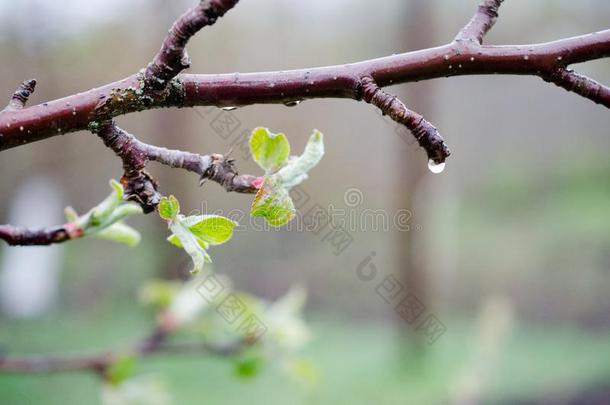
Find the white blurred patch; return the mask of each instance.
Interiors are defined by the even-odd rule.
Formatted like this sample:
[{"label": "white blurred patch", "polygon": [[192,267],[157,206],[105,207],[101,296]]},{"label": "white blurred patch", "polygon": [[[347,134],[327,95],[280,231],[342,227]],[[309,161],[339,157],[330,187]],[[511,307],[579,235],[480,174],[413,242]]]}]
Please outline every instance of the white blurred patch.
[{"label": "white blurred patch", "polygon": [[[63,247],[59,245],[44,247],[3,247],[0,265],[0,309],[9,316],[20,318],[39,316],[50,309],[56,301],[58,294],[58,281],[63,252]],[[44,177],[33,177],[23,182],[14,195],[6,222],[13,225],[37,227],[57,225],[63,223],[62,210],[62,202],[59,185],[55,184],[53,179]]]},{"label": "white blurred patch", "polygon": [[0,31],[0,40],[7,40],[16,37],[26,49],[32,48],[33,52],[43,47],[52,45],[68,37],[73,37],[114,19],[121,13],[125,13],[134,6],[141,5],[144,0],[135,1],[113,0],[64,0],[60,2],[45,0],[0,0],[0,20],[2,24]]}]

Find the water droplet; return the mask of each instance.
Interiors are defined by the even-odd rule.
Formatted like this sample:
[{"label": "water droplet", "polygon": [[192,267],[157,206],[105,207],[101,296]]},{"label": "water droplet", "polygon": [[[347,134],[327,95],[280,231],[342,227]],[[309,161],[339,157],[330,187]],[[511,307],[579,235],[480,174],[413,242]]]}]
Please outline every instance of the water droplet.
[{"label": "water droplet", "polygon": [[285,106],[289,107],[293,107],[298,106],[301,102],[303,100],[292,100],[284,103]]},{"label": "water droplet", "polygon": [[525,61],[529,60],[529,56],[527,55],[525,55],[524,58],[524,60],[527,60]]},{"label": "water droplet", "polygon": [[448,56],[450,55],[444,55],[444,60],[447,61],[448,61],[450,57]]},{"label": "water droplet", "polygon": [[474,62],[475,60],[474,56],[473,58],[472,56],[470,59],[471,62]]},{"label": "water droplet", "polygon": [[562,56],[558,56],[557,59],[559,61],[561,61],[563,59]]},{"label": "water droplet", "polygon": [[22,126],[20,126],[19,129],[22,133],[24,131],[24,127]]},{"label": "water droplet", "polygon": [[428,163],[428,167],[431,172],[435,174],[439,174],[443,172],[445,168],[446,164],[445,162],[438,163],[433,160],[434,159],[430,159]]},{"label": "water droplet", "polygon": [[222,107],[222,110],[227,111],[233,111],[237,109],[239,107],[231,106],[225,106],[227,107]]}]

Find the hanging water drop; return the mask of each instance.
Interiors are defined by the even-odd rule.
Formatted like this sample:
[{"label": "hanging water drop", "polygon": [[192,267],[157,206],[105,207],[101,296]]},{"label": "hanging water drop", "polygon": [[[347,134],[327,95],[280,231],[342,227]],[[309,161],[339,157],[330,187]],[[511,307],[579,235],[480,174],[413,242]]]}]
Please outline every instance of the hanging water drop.
[{"label": "hanging water drop", "polygon": [[302,101],[303,100],[292,100],[284,103],[285,106],[290,107],[294,107],[299,105]]},{"label": "hanging water drop", "polygon": [[226,107],[222,107],[222,110],[227,111],[233,111],[237,109],[239,107],[232,106],[228,106]]},{"label": "hanging water drop", "polygon": [[432,159],[430,159],[428,163],[428,167],[430,171],[434,174],[439,174],[443,172],[445,168],[446,164],[445,162],[438,163],[436,162]]}]

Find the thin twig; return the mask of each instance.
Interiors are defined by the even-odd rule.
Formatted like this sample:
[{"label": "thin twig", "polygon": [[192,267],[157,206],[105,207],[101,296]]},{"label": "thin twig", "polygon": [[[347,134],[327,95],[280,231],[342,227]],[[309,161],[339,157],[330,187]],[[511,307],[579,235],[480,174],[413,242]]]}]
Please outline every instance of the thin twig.
[{"label": "thin twig", "polygon": [[589,99],[610,109],[610,88],[594,80],[569,69],[559,68],[545,79],[568,91],[573,92],[581,96]]},{"label": "thin twig", "polygon": [[236,5],[239,0],[202,0],[197,6],[189,10],[177,20],[169,31],[160,50],[148,66],[145,73],[146,84],[151,88],[157,90],[163,89],[167,87],[170,80],[182,71],[190,66],[191,62],[185,48],[189,39],[205,26],[213,25],[217,19],[221,17],[228,11]]},{"label": "thin twig", "polygon": [[8,244],[12,246],[32,246],[36,245],[40,246],[61,243],[70,240],[76,239],[84,236],[84,231],[76,225],[72,223],[67,223],[63,225],[51,228],[32,229],[25,227],[19,227],[8,225],[0,225],[0,238]]},{"label": "thin twig", "polygon": [[372,78],[363,78],[363,99],[367,102],[379,108],[383,114],[388,116],[398,123],[403,125],[410,130],[422,148],[426,149],[429,159],[438,164],[443,163],[450,154],[448,147],[445,144],[437,129],[419,114],[407,108],[402,101],[379,88]]},{"label": "thin twig", "polygon": [[36,79],[30,79],[22,82],[14,93],[5,110],[18,110],[24,108],[29,98],[34,91],[37,83]]},{"label": "thin twig", "polygon": [[146,144],[121,128],[112,121],[101,126],[96,133],[102,139],[106,146],[113,150],[122,160],[125,173],[122,179],[125,190],[125,198],[140,204],[145,213],[152,212],[160,200],[157,183],[144,169],[150,160],[175,168],[179,168],[199,174],[201,182],[207,179],[217,182],[229,191],[252,194],[257,192],[258,188],[254,185],[257,177],[249,175],[239,175],[234,167],[234,161],[219,154],[203,155]]},{"label": "thin twig", "polygon": [[153,346],[142,344],[150,339],[150,337],[133,345],[131,349],[124,350],[106,351],[94,354],[70,354],[54,355],[16,356],[0,357],[0,373],[49,373],[83,371],[92,371],[103,376],[109,366],[122,357],[130,355],[141,357],[164,354],[199,353],[205,353],[220,356],[231,356],[237,354],[251,343],[240,340],[228,343],[190,342],[170,342],[161,341]]},{"label": "thin twig", "polygon": [[466,40],[475,41],[482,45],[484,36],[489,32],[494,25],[498,17],[498,12],[500,7],[504,0],[485,0],[478,6],[478,10],[468,23],[458,34],[455,39],[457,41],[464,41]]}]

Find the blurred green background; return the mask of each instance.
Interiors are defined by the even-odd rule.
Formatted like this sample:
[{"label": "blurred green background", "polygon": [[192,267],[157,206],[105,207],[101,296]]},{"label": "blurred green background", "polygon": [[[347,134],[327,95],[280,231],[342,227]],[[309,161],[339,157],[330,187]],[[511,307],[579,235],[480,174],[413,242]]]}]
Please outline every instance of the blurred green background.
[{"label": "blurred green background", "polygon": [[[238,288],[269,299],[278,298],[295,283],[307,286],[309,294],[306,316],[314,336],[302,354],[316,364],[320,376],[314,385],[298,384],[270,363],[256,379],[237,379],[231,361],[205,355],[159,356],[138,362],[137,372],[161,375],[176,404],[290,403],[485,404],[608,404],[610,399],[610,165],[605,153],[610,145],[608,110],[532,77],[460,77],[396,86],[390,89],[437,126],[453,152],[444,173],[435,176],[427,171],[425,154],[398,128],[365,104],[342,100],[308,100],[297,107],[253,106],[230,112],[207,108],[150,111],[118,118],[119,124],[148,143],[206,153],[232,151],[242,173],[259,173],[240,147],[243,135],[259,125],[287,134],[295,150],[301,150],[313,127],[325,132],[326,156],[302,187],[301,213],[316,205],[345,209],[362,219],[363,212],[382,212],[390,220],[386,230],[359,221],[348,232],[352,241],[340,254],[323,234],[284,229],[262,232],[244,216],[244,226],[230,243],[213,250],[216,270],[231,277]],[[214,27],[204,29],[189,45],[193,73],[278,70],[351,62],[448,42],[473,14],[478,0],[387,0],[377,4],[361,0],[293,2],[279,0],[243,1]],[[169,24],[195,0],[66,1],[4,0],[0,2],[0,93],[9,96],[20,81],[35,76],[40,83],[30,103],[42,102],[117,80],[143,68],[158,49]],[[58,248],[61,265],[58,299],[45,312],[33,317],[0,316],[0,353],[27,354],[105,349],[125,345],[147,334],[155,316],[137,303],[137,288],[153,277],[180,279],[188,272],[189,257],[165,242],[166,226],[153,215],[129,221],[144,234],[142,244],[132,249],[96,240],[79,240]],[[53,184],[63,203],[83,212],[107,195],[107,180],[122,176],[120,161],[89,133],[77,133],[3,152],[0,161],[0,219],[7,223],[13,195],[26,180],[40,175]],[[500,44],[542,42],[608,28],[610,5],[606,0],[508,0],[487,42]],[[99,380],[92,374],[0,375],[0,404],[93,404],[99,401]],[[248,212],[251,196],[226,193],[214,183],[198,188],[195,175],[150,165],[164,193],[178,196],[185,211]],[[420,320],[405,322],[375,288],[390,274],[426,306]],[[610,69],[606,60],[578,65],[579,71],[610,84]],[[420,322],[431,314],[444,325],[445,333],[430,339]],[[378,269],[376,279],[365,283],[357,273],[366,262]]]}]

